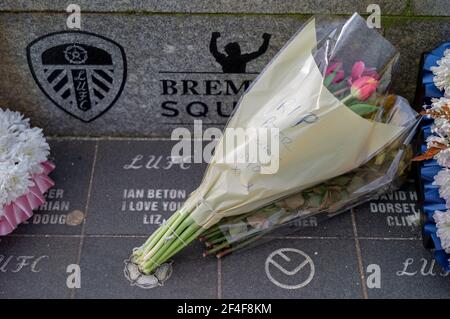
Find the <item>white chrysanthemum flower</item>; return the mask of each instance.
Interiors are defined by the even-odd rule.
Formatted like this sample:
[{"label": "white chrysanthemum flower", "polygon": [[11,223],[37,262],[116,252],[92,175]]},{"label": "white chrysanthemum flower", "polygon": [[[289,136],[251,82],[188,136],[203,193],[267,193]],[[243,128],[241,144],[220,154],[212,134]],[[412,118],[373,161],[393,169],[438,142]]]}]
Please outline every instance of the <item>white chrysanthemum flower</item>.
[{"label": "white chrysanthemum flower", "polygon": [[444,96],[450,96],[450,48],[444,51],[444,55],[437,63],[438,66],[432,67],[431,66],[431,70],[434,74],[433,81],[436,87],[442,91],[444,91]]},{"label": "white chrysanthemum flower", "polygon": [[437,229],[436,235],[440,238],[442,248],[448,253],[450,253],[450,211],[443,212],[437,211],[436,211],[433,216],[436,223]]},{"label": "white chrysanthemum flower", "polygon": [[440,136],[430,135],[426,140],[428,149],[434,147],[436,143],[442,144],[445,145],[449,145],[449,142],[447,138]]},{"label": "white chrysanthemum flower", "polygon": [[434,185],[440,186],[439,187],[439,194],[441,198],[443,198],[446,202],[446,208],[450,208],[450,170],[448,169],[442,169],[434,178],[433,186]]},{"label": "white chrysanthemum flower", "polygon": [[8,204],[28,192],[29,188],[34,185],[30,177],[28,164],[26,161],[16,164],[10,161],[6,162],[0,163],[0,198],[3,204]]},{"label": "white chrysanthemum flower", "polygon": [[431,107],[428,107],[427,105],[423,106],[426,108],[424,109],[438,110],[442,109],[442,107],[449,104],[449,99],[445,97],[442,97],[438,98],[432,98],[431,101],[432,102]]},{"label": "white chrysanthemum flower", "polygon": [[0,208],[28,192],[29,187],[33,185],[32,178],[33,174],[42,173],[41,163],[47,160],[49,153],[49,147],[44,137],[41,129],[35,128],[30,128],[29,120],[24,118],[20,113],[7,110],[0,109]]},{"label": "white chrysanthemum flower", "polygon": [[448,149],[442,150],[437,154],[434,157],[439,165],[448,168],[450,168],[450,148],[446,148]]},{"label": "white chrysanthemum flower", "polygon": [[448,135],[450,131],[450,122],[445,118],[441,117],[434,119],[434,126],[435,130],[434,131],[443,137],[448,136]]},{"label": "white chrysanthemum flower", "polygon": [[440,186],[448,184],[450,184],[450,169],[442,169],[442,170],[438,172],[439,173],[435,175],[433,185],[437,185]]},{"label": "white chrysanthemum flower", "polygon": [[46,160],[49,154],[49,146],[46,141],[42,134],[42,130],[37,128],[33,128],[25,131],[21,133],[19,138],[21,142],[21,152],[22,156],[27,158],[27,160],[30,164],[30,169],[32,174],[43,172],[40,164]]}]

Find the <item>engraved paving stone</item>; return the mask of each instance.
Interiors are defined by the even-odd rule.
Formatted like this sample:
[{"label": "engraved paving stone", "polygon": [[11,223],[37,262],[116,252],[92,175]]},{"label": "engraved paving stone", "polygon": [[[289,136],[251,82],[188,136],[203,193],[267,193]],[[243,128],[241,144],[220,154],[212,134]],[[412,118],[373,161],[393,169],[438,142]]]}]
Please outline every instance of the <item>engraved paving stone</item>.
[{"label": "engraved paving stone", "polygon": [[288,225],[283,226],[268,235],[270,236],[275,237],[283,236],[294,237],[344,237],[342,238],[354,237],[350,211],[346,211],[339,215],[329,218],[324,215],[320,214],[289,223]]},{"label": "engraved paving stone", "polygon": [[[0,239],[0,298],[70,298],[71,289],[67,287],[68,276],[77,274],[70,265],[77,264],[79,238],[53,238],[5,237]],[[76,278],[74,277],[74,281],[69,280],[70,283],[76,284]]]},{"label": "engraved paving stone", "polygon": [[166,219],[181,206],[188,196],[199,184],[206,166],[205,164],[185,163],[176,163],[170,159],[171,150],[175,142],[163,141],[102,141],[99,146],[86,227],[86,234],[137,234],[148,235],[152,232]]},{"label": "engraved paving stone", "polygon": [[95,147],[95,141],[80,141],[70,140],[50,139],[49,142],[51,149],[51,159],[56,163],[56,168],[50,175],[55,182],[55,186],[48,191],[46,195],[47,202],[36,210],[31,218],[19,227],[14,233],[21,234],[80,234],[81,230],[81,226],[84,220],[85,211]]},{"label": "engraved paving stone", "polygon": [[361,239],[360,244],[365,272],[366,282],[369,298],[450,298],[450,288],[449,273],[444,273],[443,271],[433,259],[430,251],[424,249],[420,240],[367,240]]},{"label": "engraved paving stone", "polygon": [[358,236],[363,237],[416,238],[420,238],[420,229],[417,222],[420,216],[419,207],[417,203],[417,194],[415,190],[413,181],[409,180],[397,191],[380,196],[379,198],[361,206],[354,208],[358,232]]},{"label": "engraved paving stone", "polygon": [[142,277],[133,280],[125,275],[126,262],[133,248],[139,246],[145,241],[145,237],[131,238],[99,238],[91,237],[85,239],[80,265],[83,272],[83,286],[76,291],[75,298],[206,298],[217,298],[217,261],[213,259],[206,259],[201,256],[201,250],[198,243],[186,248],[174,258],[170,278],[161,285],[150,289],[141,288],[142,284],[151,283],[151,278],[146,279]]},{"label": "engraved paving stone", "polygon": [[362,292],[360,284],[354,240],[278,239],[266,244],[255,247],[250,250],[236,253],[225,257],[221,262],[222,298],[228,298],[354,298],[362,298]]}]

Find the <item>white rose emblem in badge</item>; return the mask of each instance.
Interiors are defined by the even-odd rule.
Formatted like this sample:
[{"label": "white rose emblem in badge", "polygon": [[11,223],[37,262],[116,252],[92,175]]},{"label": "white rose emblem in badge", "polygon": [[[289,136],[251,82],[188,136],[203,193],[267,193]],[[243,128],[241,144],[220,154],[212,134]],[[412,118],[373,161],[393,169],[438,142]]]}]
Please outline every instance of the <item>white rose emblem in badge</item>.
[{"label": "white rose emblem in badge", "polygon": [[126,59],[124,49],[117,43],[102,36],[80,31],[64,31],[43,36],[30,43],[27,48],[27,56],[30,69],[36,82],[45,95],[58,107],[83,122],[90,122],[102,115],[117,101],[125,84],[126,76]]}]

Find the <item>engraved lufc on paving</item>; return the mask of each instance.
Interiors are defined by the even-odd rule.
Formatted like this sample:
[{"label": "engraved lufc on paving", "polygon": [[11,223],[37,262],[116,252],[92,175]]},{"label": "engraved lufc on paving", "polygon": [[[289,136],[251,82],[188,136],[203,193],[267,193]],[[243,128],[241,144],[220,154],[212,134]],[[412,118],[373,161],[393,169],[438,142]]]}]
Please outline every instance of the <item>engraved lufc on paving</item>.
[{"label": "engraved lufc on paving", "polygon": [[[271,253],[267,258],[265,264],[265,268],[266,274],[270,281],[277,286],[286,289],[298,289],[307,286],[313,279],[315,272],[315,268],[313,260],[306,254],[298,249],[288,248],[282,248]],[[283,266],[276,260],[284,259]],[[289,256],[294,257],[296,258],[290,258]],[[286,283],[281,282],[281,281],[286,281]],[[284,277],[284,280],[280,279]]]}]

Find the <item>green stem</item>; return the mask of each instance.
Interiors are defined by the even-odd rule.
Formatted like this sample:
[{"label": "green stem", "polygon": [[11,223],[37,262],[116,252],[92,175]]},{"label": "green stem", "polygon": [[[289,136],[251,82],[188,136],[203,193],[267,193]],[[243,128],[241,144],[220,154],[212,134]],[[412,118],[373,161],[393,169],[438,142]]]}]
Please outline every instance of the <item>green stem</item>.
[{"label": "green stem", "polygon": [[221,234],[222,233],[220,229],[215,230],[217,231],[207,233],[203,233],[201,237],[201,238],[208,239],[213,237],[217,235],[217,234]]},{"label": "green stem", "polygon": [[189,240],[192,235],[198,230],[200,226],[199,226],[194,222],[192,221],[190,225],[184,232],[180,234],[179,238],[170,245],[157,260],[159,265],[168,259],[169,255],[171,255],[173,251],[177,250],[177,248],[181,246],[183,247],[187,246],[190,242]]},{"label": "green stem", "polygon": [[212,244],[217,244],[222,242],[227,241],[225,237],[223,236],[217,236],[213,238],[208,240],[206,243],[210,246],[214,245]]},{"label": "green stem", "polygon": [[217,224],[213,226],[208,229],[203,233],[203,237],[208,237],[209,235],[217,232],[220,231],[219,225]]},{"label": "green stem", "polygon": [[[191,242],[197,238],[198,236],[202,234],[204,230],[203,228],[199,228],[191,237],[191,238],[186,241],[187,244]],[[173,256],[179,252],[179,251],[185,247],[184,245],[180,245],[177,249],[174,250],[171,254],[166,257],[166,260],[168,260]]]},{"label": "green stem", "polygon": [[223,233],[220,231],[216,233],[209,236],[204,237],[206,241],[210,241],[212,240],[220,237],[221,238],[225,237]]},{"label": "green stem", "polygon": [[151,264],[157,264],[158,259],[172,243],[179,241],[179,237],[185,229],[189,227],[191,223],[191,219],[187,216],[183,216],[183,219],[178,224],[176,228],[172,227],[168,227],[168,229],[164,236],[161,237],[158,242],[144,257],[144,267],[146,262],[148,262]]},{"label": "green stem", "polygon": [[183,248],[199,236],[204,230],[201,226],[197,225],[192,219],[188,218],[189,222],[191,223],[187,229],[179,235],[175,241],[170,243],[170,246],[166,247],[160,248],[158,254],[154,256],[153,263],[147,263],[144,267],[144,273],[150,273],[156,269],[158,265],[161,265]]},{"label": "green stem", "polygon": [[[158,228],[156,232],[153,233],[142,247],[142,252],[147,252],[156,245],[161,238],[169,229],[169,227],[177,227],[180,221],[181,222],[184,216],[178,211],[177,211],[163,224]],[[172,226],[172,222],[175,226]]]}]

